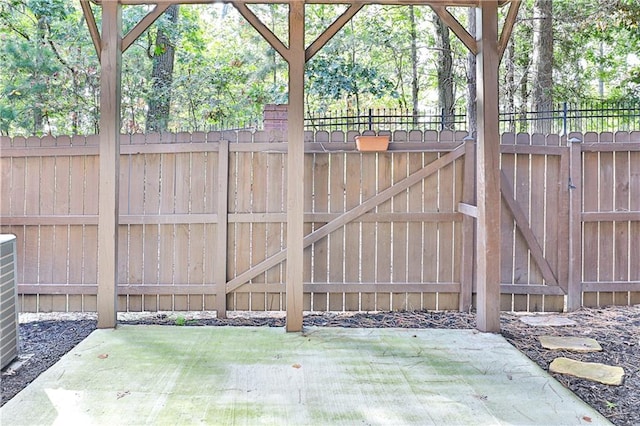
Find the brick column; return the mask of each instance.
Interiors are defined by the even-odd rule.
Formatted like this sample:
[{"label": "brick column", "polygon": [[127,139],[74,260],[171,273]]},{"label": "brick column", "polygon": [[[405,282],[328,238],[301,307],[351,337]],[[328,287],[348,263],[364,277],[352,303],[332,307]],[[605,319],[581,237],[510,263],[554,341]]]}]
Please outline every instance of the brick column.
[{"label": "brick column", "polygon": [[268,104],[264,106],[263,115],[263,127],[265,131],[269,131],[276,130],[281,131],[286,134],[288,130],[288,104]]}]

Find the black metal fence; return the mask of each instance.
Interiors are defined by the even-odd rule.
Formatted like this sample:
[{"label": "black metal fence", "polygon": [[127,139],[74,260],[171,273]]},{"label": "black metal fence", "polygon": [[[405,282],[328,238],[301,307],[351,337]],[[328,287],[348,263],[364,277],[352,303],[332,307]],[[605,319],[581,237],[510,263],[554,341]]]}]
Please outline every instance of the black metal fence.
[{"label": "black metal fence", "polygon": [[[591,102],[571,103],[566,102],[555,105],[550,111],[534,112],[526,110],[500,113],[500,132],[547,133],[566,134],[570,132],[582,132],[631,131],[640,130],[640,102],[610,102],[595,101]],[[467,118],[465,109],[456,109],[453,114],[446,114],[444,110],[416,111],[405,109],[368,109],[356,111],[337,111],[306,115],[305,126],[307,130],[347,131],[384,130],[392,131],[399,130],[467,130]]]}]

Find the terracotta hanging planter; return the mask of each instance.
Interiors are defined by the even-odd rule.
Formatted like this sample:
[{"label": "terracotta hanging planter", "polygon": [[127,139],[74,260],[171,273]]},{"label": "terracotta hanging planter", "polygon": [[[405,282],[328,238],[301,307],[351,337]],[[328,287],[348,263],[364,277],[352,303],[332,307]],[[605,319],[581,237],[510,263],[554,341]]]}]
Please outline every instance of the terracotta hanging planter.
[{"label": "terracotta hanging planter", "polygon": [[365,135],[355,136],[357,151],[368,152],[386,151],[388,148],[389,140],[389,136],[381,136]]}]

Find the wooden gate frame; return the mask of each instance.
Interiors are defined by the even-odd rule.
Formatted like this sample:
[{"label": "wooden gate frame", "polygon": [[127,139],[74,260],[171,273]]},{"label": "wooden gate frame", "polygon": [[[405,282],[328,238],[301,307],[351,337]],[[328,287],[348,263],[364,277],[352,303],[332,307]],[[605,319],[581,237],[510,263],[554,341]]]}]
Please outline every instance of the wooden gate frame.
[{"label": "wooden gate frame", "polygon": [[[341,214],[304,237],[303,244],[304,248],[308,247],[327,236],[332,232],[355,220],[383,203],[414,185],[473,150],[474,141],[467,140],[447,153],[416,171],[397,183],[366,200],[357,206]],[[217,282],[225,285],[219,285],[216,292],[218,301],[222,300],[222,304],[218,305],[219,309],[225,309],[226,295],[232,292],[260,274],[277,265],[287,259],[288,249],[284,248],[279,252],[267,258],[235,277],[228,281],[222,280]],[[472,271],[467,269],[466,274],[461,272],[461,293],[468,293],[467,297],[461,297],[461,309],[468,309],[467,304],[470,304],[472,283]],[[472,264],[469,248],[473,241],[473,236],[471,232],[463,233],[463,247],[467,247],[467,252],[463,251],[462,265]],[[226,252],[226,230],[224,236],[218,236],[219,252]],[[226,229],[226,220],[219,213],[218,226]],[[466,161],[465,173],[470,173],[474,163]],[[219,193],[219,198],[226,197],[226,191],[223,195]],[[465,188],[467,193],[471,192],[470,188]],[[218,278],[222,278],[221,271]]]},{"label": "wooden gate frame", "polygon": [[549,156],[557,157],[559,161],[558,180],[554,184],[558,185],[558,215],[550,214],[557,218],[562,217],[568,221],[560,225],[558,229],[558,250],[546,255],[558,255],[555,272],[544,254],[540,236],[536,235],[530,224],[527,214],[517,201],[514,190],[514,186],[505,172],[501,170],[501,195],[506,207],[510,213],[529,251],[532,260],[538,268],[545,284],[501,284],[501,293],[506,294],[515,294],[561,296],[567,295],[569,290],[569,233],[568,228],[569,206],[569,161],[570,153],[568,148],[562,144],[558,145],[539,145],[503,144],[501,148],[501,154],[507,154]]}]

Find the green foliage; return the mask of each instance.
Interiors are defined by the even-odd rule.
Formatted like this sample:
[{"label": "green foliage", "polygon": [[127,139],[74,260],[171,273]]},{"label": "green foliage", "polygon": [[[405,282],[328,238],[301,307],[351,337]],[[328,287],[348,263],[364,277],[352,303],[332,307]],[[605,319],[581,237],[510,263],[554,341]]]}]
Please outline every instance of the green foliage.
[{"label": "green foliage", "polygon": [[[637,86],[632,79],[637,67],[629,62],[634,60],[633,54],[640,51],[640,32],[637,28],[637,24],[640,20],[640,3],[634,0],[609,0],[605,1],[591,0],[553,0],[553,28],[554,52],[553,74],[554,84],[553,97],[556,102],[579,102],[584,100],[597,98],[610,101],[638,99]],[[532,22],[532,8],[533,0],[525,0],[522,4],[511,42],[515,53],[511,59],[508,55],[503,59],[503,97],[512,92],[516,109],[525,108],[530,100],[532,86],[536,83],[527,78],[530,68],[533,45]],[[504,66],[513,61],[513,80],[516,87],[509,87]]]},{"label": "green foliage", "polygon": [[5,0],[0,3],[0,60],[3,65],[0,69],[0,100],[1,120],[0,131],[5,134],[78,133],[83,125],[87,129],[95,126],[97,110],[97,99],[95,95],[97,88],[97,60],[80,11],[69,2],[62,0]]},{"label": "green foliage", "polygon": [[366,93],[376,97],[392,93],[392,83],[374,68],[366,67],[354,62],[347,61],[339,57],[330,58],[323,55],[311,61],[307,67],[308,89],[310,94],[337,100]]},{"label": "green foliage", "polygon": [[[177,26],[162,17],[123,55],[122,98],[123,132],[138,132],[144,129],[150,97],[172,95],[170,130],[206,130],[211,126],[259,119],[265,103],[287,103],[287,62],[228,4],[182,6]],[[94,133],[98,130],[99,108],[99,64],[78,2],[66,0],[0,0],[0,133],[13,135]],[[411,20],[407,7],[368,5],[363,8],[307,63],[305,110],[310,111],[350,108],[391,108],[412,106]],[[554,26],[554,100],[573,102],[595,98],[607,100],[640,100],[640,2],[633,0],[553,0]],[[512,41],[513,53],[502,61],[503,103],[509,95],[517,109],[527,106],[531,91],[530,70],[532,51],[532,0],[523,0]],[[418,103],[422,109],[437,107],[436,51],[431,9],[425,6],[414,6],[417,58]],[[152,92],[152,58],[163,53],[163,46],[156,47],[155,38],[160,27],[176,47],[172,84],[164,93]],[[329,4],[306,5],[307,47],[349,6]],[[287,45],[287,5],[249,5],[249,8]],[[466,83],[465,73],[467,50],[452,34],[453,79],[456,103],[463,103]],[[123,6],[123,25],[125,34],[149,12],[151,6]],[[465,8],[449,8],[462,25],[467,25]],[[91,4],[100,27],[100,7]],[[512,83],[507,82],[506,65],[511,65]],[[500,12],[503,19],[507,11],[504,7]]]}]

